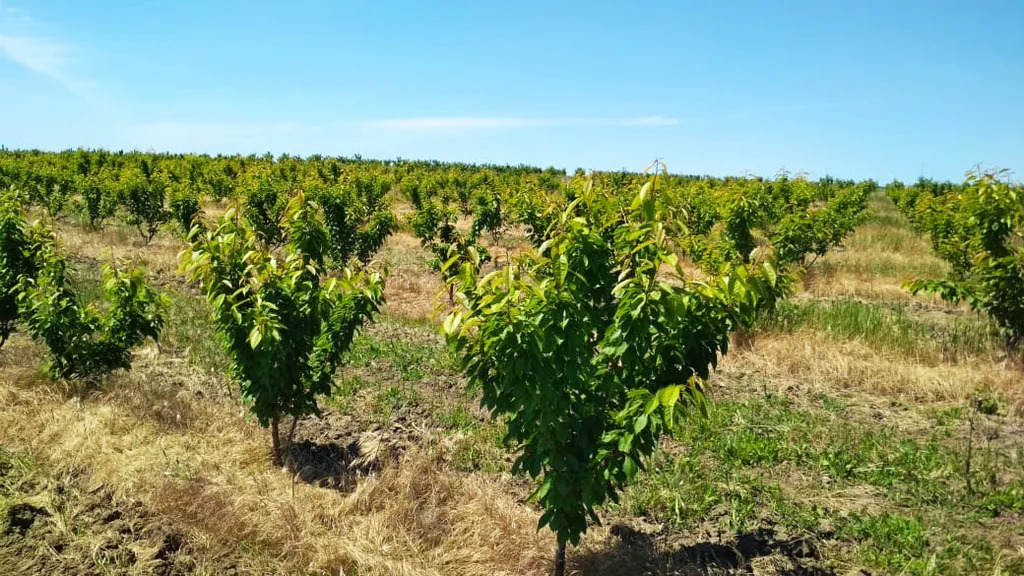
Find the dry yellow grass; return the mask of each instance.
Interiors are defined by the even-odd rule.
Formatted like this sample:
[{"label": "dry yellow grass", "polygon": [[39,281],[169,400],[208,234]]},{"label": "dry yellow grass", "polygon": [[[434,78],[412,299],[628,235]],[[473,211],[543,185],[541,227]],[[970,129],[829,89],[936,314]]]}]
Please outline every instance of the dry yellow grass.
[{"label": "dry yellow grass", "polygon": [[[438,273],[426,264],[434,256],[409,232],[400,231],[392,235],[377,258],[390,269],[385,293],[386,301],[382,311],[386,314],[417,321],[436,319],[438,312],[448,302],[444,284]],[[496,243],[485,237],[480,240],[497,260],[505,260],[530,245],[522,229],[513,229]]]},{"label": "dry yellow grass", "polygon": [[942,277],[948,270],[947,265],[933,255],[927,241],[915,235],[907,227],[897,227],[870,222],[858,227],[846,240],[843,247],[831,251],[815,262],[805,279],[805,288],[810,295],[826,297],[851,297],[890,301],[905,301],[913,298],[902,286],[906,281],[926,277]]},{"label": "dry yellow grass", "polygon": [[835,272],[823,277],[812,272],[805,279],[805,290],[808,295],[824,298],[857,298],[869,300],[901,302],[914,300],[910,293],[902,287],[902,280],[894,278],[876,278],[866,275],[841,272]]},{"label": "dry yellow grass", "polygon": [[425,265],[432,256],[415,237],[406,233],[400,232],[391,236],[378,258],[390,268],[385,292],[386,302],[383,308],[383,313],[418,321],[429,320],[437,309],[444,286],[438,274]]},{"label": "dry yellow grass", "polygon": [[[30,361],[35,360],[30,344],[16,337],[8,355],[25,361],[5,364],[0,387],[0,441],[9,448],[22,451],[61,467],[77,469],[91,489],[106,489],[121,497],[137,501],[189,532],[191,538],[207,542],[212,554],[228,554],[244,543],[266,553],[283,573],[338,573],[430,575],[435,574],[523,574],[544,572],[550,555],[551,536],[536,531],[537,511],[516,502],[500,479],[446,472],[429,446],[406,454],[401,460],[378,474],[362,478],[351,493],[307,485],[268,464],[266,433],[242,420],[238,407],[229,401],[195,394],[206,386],[182,384],[174,398],[189,426],[177,426],[151,414],[162,412],[159,405],[149,411],[139,410],[160,383],[162,357],[150,354],[140,358],[134,371],[117,379],[108,393],[83,400],[65,398],[38,377]],[[205,376],[186,373],[186,379],[202,380]],[[175,366],[175,370],[188,373],[187,366]]]},{"label": "dry yellow grass", "polygon": [[757,339],[750,345],[733,350],[719,366],[720,373],[729,377],[752,374],[772,381],[780,388],[800,391],[823,392],[849,390],[912,402],[965,402],[981,389],[996,390],[1005,398],[1017,414],[1024,415],[1024,391],[1021,387],[1019,369],[1007,360],[998,364],[982,357],[952,363],[948,362],[923,363],[894,352],[879,350],[857,341],[839,341],[827,338],[816,332],[806,330],[790,334],[775,334]]},{"label": "dry yellow grass", "polygon": [[97,232],[80,226],[64,226],[60,228],[60,238],[76,255],[99,261],[106,261],[112,257],[142,264],[152,273],[165,277],[176,275],[179,263],[178,255],[183,245],[182,241],[164,232],[159,233],[149,244],[144,244],[136,231],[130,227],[112,224]]}]

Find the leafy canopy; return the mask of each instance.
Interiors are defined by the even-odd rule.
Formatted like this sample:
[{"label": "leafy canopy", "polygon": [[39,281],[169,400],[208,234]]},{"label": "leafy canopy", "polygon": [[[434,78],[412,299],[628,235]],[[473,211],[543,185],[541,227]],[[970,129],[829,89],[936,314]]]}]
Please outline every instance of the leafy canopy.
[{"label": "leafy canopy", "polygon": [[299,416],[317,412],[317,396],[330,393],[331,379],[359,328],[377,312],[383,298],[383,278],[379,272],[356,274],[345,268],[338,276],[326,277],[325,262],[328,249],[328,237],[319,206],[300,191],[295,193],[284,209],[280,227],[284,244],[279,251],[268,246],[260,228],[239,215],[237,209],[230,209],[210,231],[197,226],[190,235],[190,245],[184,253],[184,267],[190,277],[200,283],[212,307],[216,323],[231,361],[230,373],[240,383],[242,396],[261,425],[275,424],[282,415]]},{"label": "leafy canopy", "polygon": [[0,346],[2,346],[14,331],[19,317],[18,289],[22,276],[34,277],[38,270],[37,256],[46,238],[41,224],[37,222],[30,225],[25,222],[24,206],[26,198],[12,187],[0,193]]},{"label": "leafy canopy", "polygon": [[140,344],[148,337],[156,340],[164,322],[164,314],[167,304],[166,297],[146,282],[146,272],[141,266],[124,269],[111,264],[103,265],[103,304],[83,302],[67,274],[67,262],[52,234],[36,256],[39,268],[36,276],[22,276],[19,291],[21,314],[32,335],[47,346],[50,360],[45,368],[52,377],[58,379],[78,378],[90,383],[115,369],[128,369],[131,365],[131,349]]},{"label": "leafy canopy", "polygon": [[507,416],[507,441],[519,451],[513,471],[524,471],[540,483],[533,497],[544,509],[539,524],[555,531],[560,544],[577,543],[589,520],[597,521],[595,508],[610,498],[644,467],[645,458],[654,451],[659,435],[674,424],[680,404],[704,406],[703,383],[728,347],[729,332],[752,321],[761,303],[774,300],[779,287],[774,267],[765,261],[731,267],[706,282],[687,279],[674,252],[669,232],[673,226],[658,207],[660,175],[653,177],[626,205],[587,185],[548,230],[544,244],[480,278],[472,262],[460,265],[458,305],[445,322],[445,332],[460,356],[470,384],[482,389],[482,403],[496,416]]},{"label": "leafy canopy", "polygon": [[951,264],[952,273],[948,279],[921,279],[910,282],[906,286],[914,293],[931,292],[950,302],[965,302],[973,308],[987,313],[1004,336],[1009,347],[1019,346],[1024,340],[1024,214],[1024,192],[1019,185],[1007,182],[1001,172],[978,172],[970,173],[962,186],[939,185],[923,179],[909,188],[899,185],[890,186],[888,193],[915,229],[930,236],[934,253]]}]

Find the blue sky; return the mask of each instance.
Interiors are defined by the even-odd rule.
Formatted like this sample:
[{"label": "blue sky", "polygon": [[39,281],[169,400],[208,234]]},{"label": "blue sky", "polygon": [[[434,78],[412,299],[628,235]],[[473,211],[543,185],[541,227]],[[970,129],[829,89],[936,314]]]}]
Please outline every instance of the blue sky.
[{"label": "blue sky", "polygon": [[0,0],[0,144],[12,148],[66,149],[79,146],[162,151],[312,153],[619,169],[639,169],[661,157],[675,173],[772,175],[780,169],[885,181],[926,176],[957,180],[976,163],[1024,171],[1024,2],[775,1],[749,2],[446,2],[197,0],[159,1]]}]

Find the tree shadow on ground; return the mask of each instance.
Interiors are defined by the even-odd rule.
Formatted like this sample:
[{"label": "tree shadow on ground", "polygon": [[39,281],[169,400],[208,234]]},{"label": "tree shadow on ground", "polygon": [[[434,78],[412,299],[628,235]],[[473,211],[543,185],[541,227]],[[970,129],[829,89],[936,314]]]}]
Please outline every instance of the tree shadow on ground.
[{"label": "tree shadow on ground", "polygon": [[807,538],[778,538],[774,530],[769,527],[739,534],[731,541],[704,541],[674,544],[624,525],[615,525],[610,528],[614,539],[601,549],[584,549],[570,555],[570,573],[609,576],[642,574],[672,576],[715,576],[760,574],[776,576],[835,576],[835,572],[820,565],[820,555],[816,544]]},{"label": "tree shadow on ground", "polygon": [[392,429],[379,429],[367,430],[358,420],[327,409],[320,417],[299,419],[295,431],[295,439],[283,449],[281,459],[297,481],[344,492],[351,491],[360,477],[377,472],[395,463],[406,446],[412,444],[413,440]]},{"label": "tree shadow on ground", "polygon": [[303,482],[321,487],[347,492],[353,490],[359,476],[373,470],[371,465],[362,465],[361,458],[363,451],[357,438],[347,442],[321,442],[305,440],[295,442],[286,449],[284,460],[288,470],[292,472],[297,480]]}]

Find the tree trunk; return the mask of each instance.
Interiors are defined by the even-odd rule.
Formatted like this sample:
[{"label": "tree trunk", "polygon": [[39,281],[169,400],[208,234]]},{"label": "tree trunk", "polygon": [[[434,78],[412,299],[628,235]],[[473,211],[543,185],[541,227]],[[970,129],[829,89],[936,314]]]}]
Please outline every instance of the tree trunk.
[{"label": "tree trunk", "polygon": [[272,447],[273,453],[272,457],[274,465],[279,466],[282,464],[279,430],[279,421],[278,417],[274,417],[271,421]]},{"label": "tree trunk", "polygon": [[564,544],[559,543],[555,556],[554,570],[553,572],[554,576],[564,576],[565,570],[565,554],[566,550]]},{"label": "tree trunk", "polygon": [[300,416],[294,416],[291,424],[285,448],[289,453],[292,447],[297,424],[299,420]]}]

